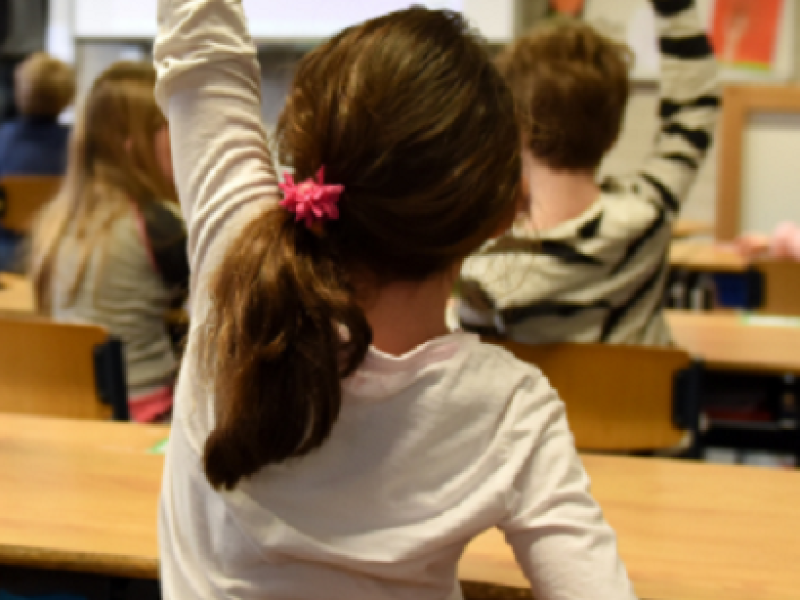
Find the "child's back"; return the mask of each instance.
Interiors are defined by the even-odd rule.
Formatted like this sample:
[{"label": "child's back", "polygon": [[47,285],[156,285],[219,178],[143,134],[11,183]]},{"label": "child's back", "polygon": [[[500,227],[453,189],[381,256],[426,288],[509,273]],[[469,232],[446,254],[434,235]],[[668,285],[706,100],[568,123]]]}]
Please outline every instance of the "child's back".
[{"label": "child's back", "polygon": [[97,323],[124,343],[129,404],[133,420],[149,421],[164,415],[171,407],[177,363],[164,319],[171,305],[184,299],[189,277],[186,250],[186,232],[177,208],[169,156],[169,140],[166,124],[152,94],[157,74],[151,65],[125,62],[113,65],[95,81],[80,112],[67,174],[59,193],[38,218],[32,237],[32,272],[40,308],[59,321]]},{"label": "child's back", "polygon": [[661,310],[668,273],[668,255],[673,226],[710,147],[720,105],[713,52],[691,0],[651,0],[657,15],[662,77],[659,110],[660,125],[653,148],[633,174],[596,181],[596,172],[620,133],[629,90],[627,49],[601,36],[586,24],[561,24],[523,37],[502,55],[501,66],[525,116],[523,136],[524,153],[531,204],[513,230],[466,261],[462,274],[464,298],[459,310],[462,324],[470,330],[498,332],[516,341],[535,344],[564,342],[669,345],[672,341]]},{"label": "child's back", "polygon": [[[62,176],[66,170],[69,129],[58,122],[59,114],[73,101],[76,85],[74,71],[70,66],[43,53],[36,53],[20,64],[15,70],[15,105],[19,114],[14,119],[0,123],[0,178],[8,176]],[[0,227],[0,270],[16,270],[20,267],[24,236]],[[3,100],[0,96],[0,122],[3,115]]]},{"label": "child's back", "polygon": [[174,425],[161,508],[162,579],[166,598],[234,597],[238,599],[386,598],[415,600],[460,598],[455,567],[467,543],[481,532],[498,525],[506,534],[539,599],[632,598],[625,570],[617,558],[615,537],[588,493],[588,481],[574,447],[561,403],[540,372],[470,334],[458,333],[435,340],[401,358],[372,350],[357,373],[345,383],[341,414],[322,450],[264,470],[222,496],[213,491],[201,470],[203,445],[213,425],[205,391],[188,370],[182,377],[179,393],[182,403]]},{"label": "child's back", "polygon": [[0,176],[60,176],[65,172],[69,129],[52,118],[36,118],[23,116],[0,126]]},{"label": "child's back", "polygon": [[469,539],[493,525],[505,528],[539,599],[634,597],[616,550],[615,539],[587,490],[587,479],[573,445],[561,403],[539,372],[468,334],[447,334],[443,313],[462,259],[510,221],[516,204],[520,178],[519,146],[513,99],[481,47],[456,15],[411,9],[345,31],[301,61],[276,135],[283,162],[293,166],[297,182],[287,179],[282,203],[260,121],[258,66],[239,2],[163,0],[156,58],[160,73],[158,96],[168,116],[175,147],[177,181],[189,231],[193,324],[179,382],[159,518],[163,594],[166,598],[309,599],[459,599],[455,566]]},{"label": "child's back", "polygon": [[178,364],[165,327],[165,316],[175,301],[175,290],[170,287],[153,261],[151,245],[135,207],[131,207],[114,220],[102,245],[86,257],[84,253],[85,241],[80,238],[75,223],[64,232],[54,261],[48,302],[51,318],[61,322],[81,322],[102,325],[112,335],[125,342],[127,390],[135,408],[137,399],[173,383]]},{"label": "child's back", "polygon": [[15,79],[15,92],[17,108],[21,116],[0,126],[0,175],[43,176],[62,176],[66,170],[69,129],[58,123],[59,114],[71,103],[75,93],[75,75],[73,69],[64,63],[41,52],[30,57],[17,68]]}]

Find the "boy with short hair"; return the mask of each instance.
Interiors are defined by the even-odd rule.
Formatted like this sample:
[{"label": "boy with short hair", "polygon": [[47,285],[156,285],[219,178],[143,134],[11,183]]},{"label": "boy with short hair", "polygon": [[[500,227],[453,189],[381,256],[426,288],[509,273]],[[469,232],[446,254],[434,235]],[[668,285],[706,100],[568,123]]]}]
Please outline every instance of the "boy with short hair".
[{"label": "boy with short hair", "polygon": [[657,15],[662,63],[660,127],[652,153],[632,175],[596,181],[597,169],[619,136],[629,93],[630,50],[581,23],[563,23],[540,30],[516,42],[499,57],[499,64],[516,97],[522,119],[524,168],[530,201],[514,228],[464,263],[458,316],[465,329],[502,335],[523,343],[586,342],[668,345],[671,337],[661,312],[673,223],[709,149],[720,106],[716,81],[717,67],[708,38],[699,23],[693,0],[651,0]]},{"label": "boy with short hair", "polygon": [[17,67],[15,74],[15,100],[20,116],[0,126],[0,175],[61,175],[65,172],[69,129],[58,122],[58,117],[73,101],[76,89],[75,71],[71,66],[44,53],[35,53]]}]

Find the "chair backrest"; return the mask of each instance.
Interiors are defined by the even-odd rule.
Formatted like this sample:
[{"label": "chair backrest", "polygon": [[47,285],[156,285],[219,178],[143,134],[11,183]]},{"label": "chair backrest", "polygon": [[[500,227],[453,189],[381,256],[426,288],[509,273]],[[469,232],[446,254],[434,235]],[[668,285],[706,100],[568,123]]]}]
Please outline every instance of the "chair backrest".
[{"label": "chair backrest", "polygon": [[30,315],[36,313],[36,304],[33,284],[31,280],[22,276],[5,273],[0,273],[0,312],[10,312],[17,313],[21,315]]},{"label": "chair backrest", "polygon": [[22,233],[30,232],[35,214],[57,194],[62,181],[61,177],[29,176],[8,176],[0,179],[0,222],[5,228]]},{"label": "chair backrest", "polygon": [[763,302],[759,308],[760,312],[768,314],[794,316],[800,316],[800,263],[792,261],[777,261],[772,260],[757,263],[757,269],[763,274]]},{"label": "chair backrest", "polygon": [[547,377],[566,405],[569,422],[579,449],[601,451],[642,451],[672,448],[681,443],[684,433],[674,425],[674,403],[677,374],[689,367],[692,361],[687,354],[676,349],[596,344],[560,344],[537,346],[488,339],[492,343],[502,345],[519,359],[537,366]]},{"label": "chair backrest", "polygon": [[64,324],[47,320],[0,318],[0,412],[80,419],[108,419],[111,415],[111,407],[101,401],[96,370],[96,353],[110,340],[107,332],[99,326]]}]

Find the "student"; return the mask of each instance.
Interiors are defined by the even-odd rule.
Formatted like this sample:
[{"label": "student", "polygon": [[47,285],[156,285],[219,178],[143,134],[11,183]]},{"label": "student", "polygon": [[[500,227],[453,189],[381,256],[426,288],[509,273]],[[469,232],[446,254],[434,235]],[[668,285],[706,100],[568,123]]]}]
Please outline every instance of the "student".
[{"label": "student", "polygon": [[43,211],[34,230],[32,245],[32,272],[39,307],[58,321],[96,323],[124,342],[130,410],[134,421],[151,421],[161,418],[171,410],[176,361],[163,318],[172,304],[182,302],[188,282],[185,230],[176,205],[167,125],[152,95],[157,75],[151,65],[118,62],[101,75],[93,85],[74,130],[66,180],[55,200]]},{"label": "student", "polygon": [[58,122],[58,117],[74,99],[76,84],[74,70],[68,65],[42,52],[31,56],[17,68],[15,75],[15,100],[20,116],[0,126],[0,177],[7,175],[61,175],[65,172],[69,129]]},{"label": "student", "polygon": [[598,185],[595,177],[600,164],[619,136],[629,92],[630,51],[605,38],[586,25],[577,23],[558,24],[538,31],[510,46],[498,61],[523,113],[523,164],[531,202],[510,232],[464,263],[458,311],[462,325],[469,330],[498,334],[524,343],[587,342],[656,345],[670,344],[670,334],[661,313],[672,227],[709,148],[720,105],[716,84],[717,69],[708,39],[700,26],[692,0],[655,0],[662,62],[661,100],[659,106],[660,128],[652,152],[638,170],[628,177],[610,177]]},{"label": "student", "polygon": [[617,553],[615,537],[588,491],[588,480],[574,447],[561,402],[538,371],[468,333],[447,334],[443,311],[461,260],[513,217],[520,178],[518,133],[511,94],[460,16],[415,7],[344,31],[301,60],[276,132],[281,161],[295,171],[279,188],[260,120],[258,64],[239,1],[162,0],[161,28],[155,51],[160,78],[156,93],[170,123],[180,198],[189,228],[193,322],[180,379],[160,508],[161,579],[165,598],[310,599],[460,599],[455,566],[469,539],[493,525],[504,529],[539,599],[633,598],[633,591]]},{"label": "student", "polygon": [[[73,101],[76,86],[74,71],[70,66],[43,53],[36,53],[16,67],[14,95],[19,116],[0,125],[0,178],[11,175],[33,176],[37,175],[50,176],[62,175],[66,167],[66,158],[69,129],[58,123],[58,116]],[[0,270],[6,271],[22,269],[21,250],[24,244],[24,237],[17,233],[0,227]]]}]

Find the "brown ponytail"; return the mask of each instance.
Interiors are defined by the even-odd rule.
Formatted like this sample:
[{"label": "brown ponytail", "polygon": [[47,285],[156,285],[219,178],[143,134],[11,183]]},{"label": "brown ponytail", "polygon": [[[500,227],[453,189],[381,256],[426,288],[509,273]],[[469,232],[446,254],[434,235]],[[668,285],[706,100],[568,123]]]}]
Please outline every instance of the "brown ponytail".
[{"label": "brown ponytail", "polygon": [[205,446],[205,469],[212,486],[230,488],[262,467],[305,455],[323,443],[335,425],[342,402],[340,381],[360,365],[371,342],[371,331],[359,301],[375,289],[394,281],[418,282],[439,275],[478,247],[513,216],[520,183],[520,144],[513,99],[485,49],[459,14],[415,8],[381,17],[345,31],[306,56],[299,65],[277,132],[281,162],[292,167],[299,182],[311,177],[324,165],[326,182],[343,185],[339,219],[326,222],[323,231],[311,232],[281,208],[272,209],[246,227],[227,253],[211,283],[211,312],[201,340],[202,364],[215,392],[217,423]]},{"label": "brown ponytail", "polygon": [[341,407],[340,379],[352,373],[362,361],[371,341],[371,331],[334,251],[307,229],[294,223],[293,215],[277,207],[250,223],[241,234],[250,243],[236,244],[225,259],[230,268],[219,268],[212,283],[214,303],[225,310],[215,312],[216,319],[209,322],[209,338],[205,348],[205,368],[215,371],[218,396],[226,400],[218,405],[217,426],[206,443],[204,460],[207,477],[214,487],[233,488],[240,478],[252,475],[262,466],[307,453],[324,443]]}]

